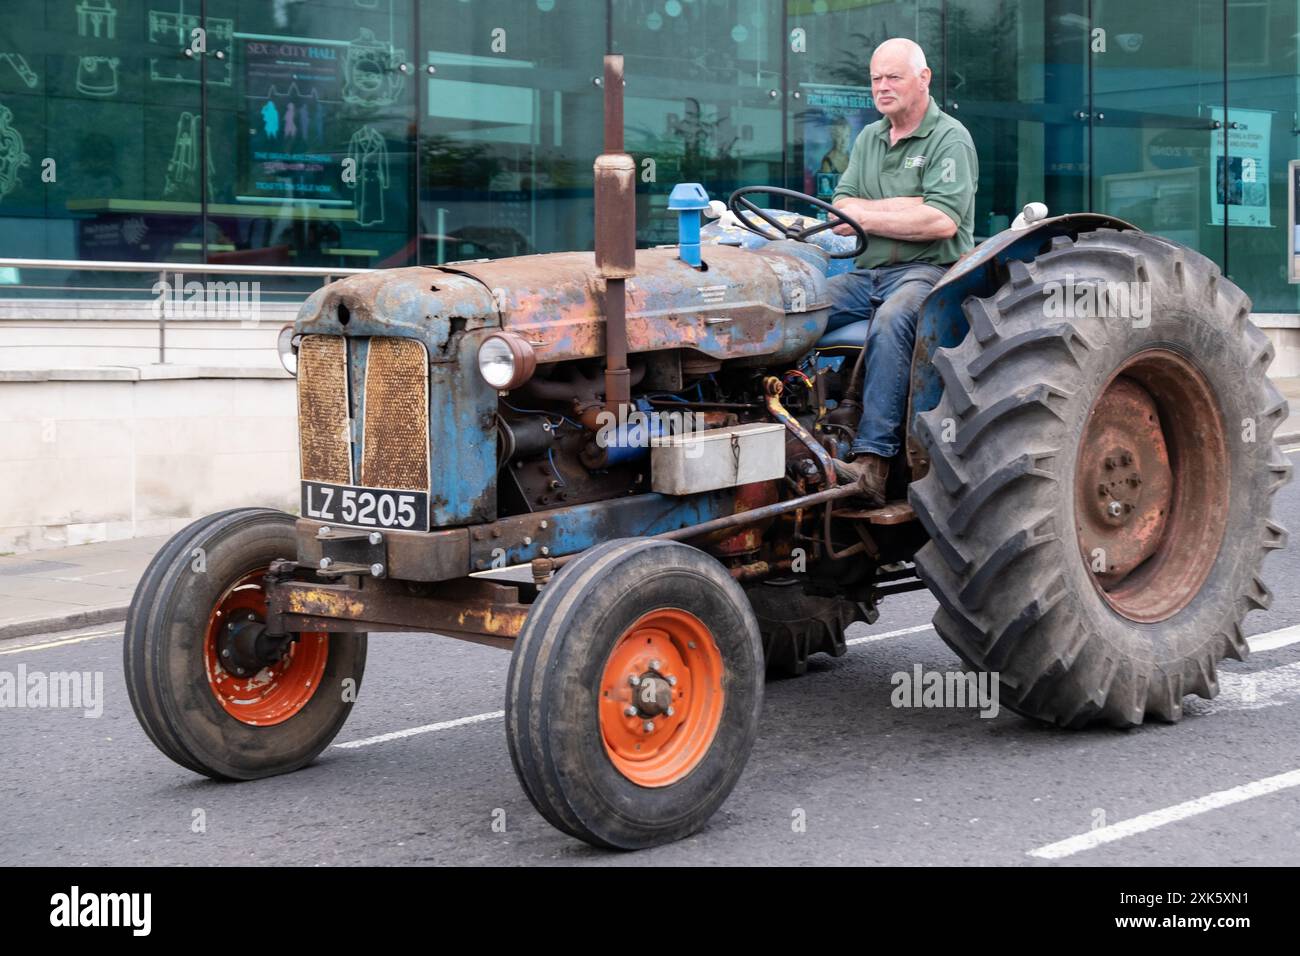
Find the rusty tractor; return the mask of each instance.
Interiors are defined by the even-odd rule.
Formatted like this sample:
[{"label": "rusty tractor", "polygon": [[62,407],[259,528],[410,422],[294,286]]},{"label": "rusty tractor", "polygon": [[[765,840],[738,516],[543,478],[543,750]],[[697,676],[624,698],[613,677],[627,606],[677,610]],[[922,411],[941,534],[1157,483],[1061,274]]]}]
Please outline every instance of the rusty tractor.
[{"label": "rusty tractor", "polygon": [[844,655],[849,624],[875,621],[882,597],[927,587],[939,601],[933,626],[969,669],[995,674],[1003,703],[1029,718],[1069,727],[1179,720],[1184,695],[1214,696],[1218,660],[1247,654],[1242,617],[1270,601],[1258,569],[1287,533],[1269,518],[1271,498],[1291,471],[1271,437],[1287,408],[1265,376],[1273,348],[1249,320],[1250,300],[1200,254],[1105,215],[1026,216],[961,259],[929,294],[918,325],[904,449],[892,463],[887,504],[872,508],[836,480],[832,457],[843,457],[873,383],[862,381],[863,327],[827,335],[827,276],[848,266],[870,237],[831,237],[839,215],[824,203],[825,221],[768,209],[740,189],[729,202],[736,219],[700,227],[703,189],[679,185],[669,202],[682,222],[677,246],[635,249],[634,163],[622,150],[622,59],[606,60],[606,152],[595,161],[595,250],[379,271],[334,282],[312,295],[281,339],[282,358],[297,372],[302,515],[243,508],[195,520],[159,552],[138,586],[126,624],[125,669],[133,706],[149,738],[174,762],[212,778],[246,780],[301,769],[336,737],[357,697],[370,631],[429,631],[511,650],[504,720],[511,759],[530,802],[558,829],[598,846],[635,849],[679,839],[701,828],[736,784],[756,736],[766,674],[799,675],[813,654]]}]

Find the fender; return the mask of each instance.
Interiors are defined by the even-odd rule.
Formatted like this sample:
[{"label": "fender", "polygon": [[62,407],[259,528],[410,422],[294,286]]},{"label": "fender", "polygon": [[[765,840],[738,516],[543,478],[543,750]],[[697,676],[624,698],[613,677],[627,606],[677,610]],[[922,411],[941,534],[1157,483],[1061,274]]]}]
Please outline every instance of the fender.
[{"label": "fender", "polygon": [[1092,213],[1076,213],[1041,220],[1024,229],[1007,229],[988,239],[959,259],[931,291],[923,303],[918,321],[910,381],[906,444],[908,463],[914,481],[928,472],[928,455],[918,441],[914,440],[916,415],[937,407],[943,391],[942,378],[930,359],[938,349],[956,346],[964,340],[970,327],[962,306],[969,297],[990,297],[1004,284],[1008,261],[1030,261],[1049,249],[1052,239],[1062,235],[1077,238],[1079,234],[1099,229],[1136,230],[1136,226],[1114,217]]}]

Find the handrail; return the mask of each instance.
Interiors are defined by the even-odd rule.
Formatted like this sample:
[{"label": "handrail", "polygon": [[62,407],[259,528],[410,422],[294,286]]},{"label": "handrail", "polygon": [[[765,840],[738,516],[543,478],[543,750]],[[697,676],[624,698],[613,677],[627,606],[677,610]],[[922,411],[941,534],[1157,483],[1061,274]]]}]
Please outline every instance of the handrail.
[{"label": "handrail", "polygon": [[[0,258],[0,268],[43,270],[80,270],[125,272],[159,276],[165,284],[167,275],[182,275],[186,272],[202,275],[245,275],[276,277],[312,277],[324,279],[327,285],[332,278],[373,272],[378,270],[363,268],[334,268],[191,263],[142,262],[107,260],[78,260],[11,258]],[[166,309],[158,309],[158,364],[166,364]],[[0,291],[6,287],[0,284]]]},{"label": "handrail", "polygon": [[373,272],[378,270],[366,268],[338,268],[190,263],[142,262],[109,260],[89,260],[0,258],[0,268],[23,268],[43,270],[88,270],[149,273],[174,273],[187,271],[202,274],[252,275],[318,277],[343,276]]}]

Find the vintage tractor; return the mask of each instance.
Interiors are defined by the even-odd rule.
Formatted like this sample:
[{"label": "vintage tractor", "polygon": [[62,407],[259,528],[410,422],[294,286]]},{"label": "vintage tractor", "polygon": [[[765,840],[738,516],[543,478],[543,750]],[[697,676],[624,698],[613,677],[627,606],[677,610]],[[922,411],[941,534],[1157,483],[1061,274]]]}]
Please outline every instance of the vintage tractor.
[{"label": "vintage tractor", "polygon": [[162,548],[138,586],[126,625],[125,668],[133,706],[148,736],[173,761],[209,777],[244,780],[292,771],[312,761],[342,728],[362,680],[369,630],[434,632],[513,650],[504,713],[509,751],[526,795],[555,827],[598,846],[637,849],[681,838],[702,827],[737,782],[756,737],[766,671],[797,675],[813,653],[844,654],[846,626],[875,619],[881,597],[928,586],[940,603],[933,625],[969,668],[996,673],[1003,702],[1028,717],[1067,727],[1179,720],[1184,695],[1214,696],[1217,660],[1247,654],[1242,617],[1270,601],[1258,569],[1287,533],[1269,519],[1271,498],[1291,472],[1271,437],[1287,408],[1265,375],[1274,349],[1249,320],[1249,299],[1200,254],[1101,214],[1020,220],[957,262],[928,297],[918,326],[905,449],[893,463],[888,503],[871,508],[834,474],[874,383],[861,380],[864,326],[827,335],[827,275],[847,267],[869,238],[830,236],[839,215],[824,203],[827,221],[768,210],[740,190],[729,200],[734,223],[699,227],[704,191],[683,185],[671,197],[683,224],[678,246],[635,250],[633,160],[622,152],[621,59],[606,61],[606,153],[595,161],[596,250],[388,270],[336,281],[309,297],[281,345],[296,366],[301,447],[301,516],[246,508],[200,518]]}]

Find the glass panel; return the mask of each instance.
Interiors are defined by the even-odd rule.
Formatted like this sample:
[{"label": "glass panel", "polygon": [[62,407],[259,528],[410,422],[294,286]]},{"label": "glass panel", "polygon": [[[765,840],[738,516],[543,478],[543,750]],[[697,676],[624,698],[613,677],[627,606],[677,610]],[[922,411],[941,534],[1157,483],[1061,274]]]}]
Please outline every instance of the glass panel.
[{"label": "glass panel", "polygon": [[1213,123],[1224,118],[1224,0],[1164,0],[1152,3],[1134,3],[1130,0],[1094,0],[1090,53],[1093,73],[1093,207],[1192,247],[1222,265],[1224,258],[1224,209],[1222,185],[1217,183]]},{"label": "glass panel", "polygon": [[207,213],[208,254],[211,262],[358,268],[414,264],[412,197],[413,164],[412,123],[416,90],[412,0],[313,0],[309,3],[268,3],[249,0],[207,0],[209,38],[229,35],[233,58],[206,58],[208,128],[212,155],[225,158],[213,168]]},{"label": "glass panel", "polygon": [[782,3],[777,0],[612,0],[613,51],[626,57],[627,92],[626,111],[627,148],[638,164],[637,232],[642,246],[676,242],[676,219],[666,211],[667,195],[677,182],[700,182],[713,199],[725,200],[736,187],[753,184],[781,185],[783,181]]},{"label": "glass panel", "polygon": [[947,5],[946,35],[949,62],[945,91],[948,110],[970,129],[979,159],[980,181],[976,199],[976,241],[1005,229],[1028,201],[1044,201],[1053,215],[1087,210],[1087,31],[1086,0],[1013,0],[995,5],[977,0],[951,0]]},{"label": "glass panel", "polygon": [[[932,72],[931,93],[942,107],[944,71],[942,0],[903,0],[881,3],[876,0],[830,3],[825,0],[796,0],[787,4],[789,31],[802,31],[802,37],[793,37],[787,58],[790,80],[788,138],[788,187],[830,201],[855,139],[863,127],[881,118],[871,103],[869,70],[870,58],[877,45],[893,36],[916,40],[924,50]],[[801,53],[794,49],[796,39],[806,47]]]},{"label": "glass panel", "polygon": [[1298,114],[1297,36],[1300,31],[1300,4],[1293,0],[1230,0],[1227,7],[1229,112],[1227,153],[1230,184],[1228,207],[1228,264],[1231,277],[1251,295],[1255,312],[1295,312],[1300,305],[1296,286],[1287,282],[1287,163],[1297,157]]},{"label": "glass panel", "polygon": [[591,2],[578,5],[553,0],[424,0],[419,7],[421,45],[418,65],[424,96],[420,125],[420,206],[411,249],[422,264],[592,248],[592,163],[600,151],[602,135],[602,93],[593,81],[601,76],[606,40],[605,5]]},{"label": "glass panel", "polygon": [[[199,171],[196,140],[201,109],[198,58],[187,58],[174,30],[149,31],[148,7],[161,0],[67,0],[54,4],[8,3],[0,7],[0,256],[35,258],[199,262],[202,258]],[[0,274],[0,293],[51,296],[70,286],[84,291],[148,287],[154,279],[128,273],[34,271]]]}]

